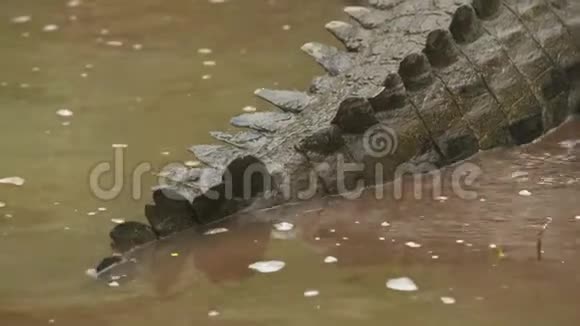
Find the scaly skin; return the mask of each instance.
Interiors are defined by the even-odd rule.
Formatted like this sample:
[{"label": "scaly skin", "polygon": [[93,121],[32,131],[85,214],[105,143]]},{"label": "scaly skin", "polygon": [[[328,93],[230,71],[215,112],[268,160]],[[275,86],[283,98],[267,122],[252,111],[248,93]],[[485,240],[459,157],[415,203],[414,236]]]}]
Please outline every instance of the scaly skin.
[{"label": "scaly skin", "polygon": [[[580,58],[575,37],[575,21],[580,19],[580,3],[574,0],[475,0],[471,3],[465,0],[369,0],[369,7],[346,7],[345,12],[352,18],[351,22],[330,22],[325,27],[346,45],[344,50],[317,43],[307,43],[302,49],[324,67],[328,74],[316,78],[308,93],[295,91],[257,90],[256,95],[279,107],[283,112],[263,112],[244,114],[232,119],[232,125],[249,129],[233,135],[217,131],[211,135],[226,144],[194,146],[190,149],[206,167],[193,169],[177,168],[168,172],[168,183],[154,191],[154,204],[145,208],[155,236],[163,237],[192,226],[204,225],[247,207],[254,199],[242,198],[244,186],[248,187],[253,198],[267,190],[271,197],[268,204],[297,199],[299,193],[315,181],[317,194],[340,193],[342,183],[352,187],[356,181],[363,180],[367,186],[382,180],[392,180],[396,167],[407,162],[435,168],[453,163],[490,148],[528,143],[563,122],[570,113],[577,112],[580,105],[572,76],[579,69],[574,64]],[[369,139],[369,130],[379,130],[377,126],[387,126],[396,136],[398,146],[382,156],[372,155],[364,145]],[[270,189],[263,189],[260,176],[245,184],[243,174],[249,167],[258,168],[273,185]],[[337,164],[341,161],[366,164],[364,170],[348,173],[342,178]],[[110,235],[119,248],[128,239],[125,232],[115,228]],[[385,166],[381,175],[375,175],[376,162]],[[234,198],[226,197],[229,188]]]}]

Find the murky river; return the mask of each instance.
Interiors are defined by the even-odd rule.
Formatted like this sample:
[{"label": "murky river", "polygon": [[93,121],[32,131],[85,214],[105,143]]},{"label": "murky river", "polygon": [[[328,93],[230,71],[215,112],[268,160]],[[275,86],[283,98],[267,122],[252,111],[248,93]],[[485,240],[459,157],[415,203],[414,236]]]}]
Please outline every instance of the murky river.
[{"label": "murky river", "polygon": [[[255,325],[397,324],[402,325],[577,325],[580,300],[580,204],[580,123],[573,121],[535,145],[483,153],[469,161],[481,168],[481,175],[470,189],[476,197],[462,200],[452,189],[450,168],[443,173],[443,192],[433,199],[430,180],[422,180],[424,199],[413,198],[417,184],[405,179],[402,200],[393,198],[393,184],[384,186],[384,199],[376,200],[376,190],[370,190],[357,200],[330,198],[243,214],[222,225],[230,232],[203,236],[187,232],[135,252],[132,260],[106,276],[116,281],[109,284],[86,277],[85,270],[110,253],[106,238],[114,219],[140,220],[153,175],[143,179],[141,199],[133,199],[134,186],[125,175],[126,186],[116,199],[103,202],[89,191],[89,170],[100,162],[113,160],[113,144],[124,145],[127,170],[147,160],[155,170],[170,162],[192,160],[185,149],[191,144],[211,142],[207,131],[226,129],[229,118],[246,106],[267,107],[251,96],[257,87],[305,88],[319,69],[297,49],[308,40],[332,41],[322,28],[324,22],[341,17],[341,8],[347,1],[231,0],[221,3],[203,0],[87,1],[4,1],[0,6],[0,39],[4,43],[0,57],[0,153],[0,177],[23,177],[24,185],[0,184],[0,320],[0,325],[196,325],[200,324]],[[247,266],[266,261],[276,272],[263,274]],[[541,262],[538,258],[537,242],[541,238]]]}]

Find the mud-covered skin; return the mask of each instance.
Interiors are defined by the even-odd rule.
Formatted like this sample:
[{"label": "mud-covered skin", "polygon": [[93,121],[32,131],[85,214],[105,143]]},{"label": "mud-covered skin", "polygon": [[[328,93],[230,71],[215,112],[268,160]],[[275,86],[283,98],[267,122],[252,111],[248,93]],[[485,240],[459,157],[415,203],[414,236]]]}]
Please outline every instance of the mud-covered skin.
[{"label": "mud-covered skin", "polygon": [[[376,184],[375,162],[385,166],[380,179],[391,180],[396,167],[405,162],[424,163],[437,168],[465,158],[479,151],[499,146],[517,145],[529,142],[562,123],[570,113],[580,113],[580,97],[574,88],[580,83],[572,78],[579,68],[571,68],[580,58],[575,32],[580,18],[580,3],[574,0],[472,0],[369,0],[369,7],[347,7],[344,12],[352,18],[350,22],[332,21],[324,26],[345,45],[345,50],[317,43],[307,43],[301,49],[313,57],[328,73],[324,76],[316,77],[308,92],[257,89],[256,95],[281,108],[280,112],[245,113],[232,119],[233,125],[250,129],[234,134],[214,131],[213,136],[225,145],[196,145],[190,149],[205,166],[193,169],[179,168],[167,172],[167,183],[154,191],[154,205],[147,206],[147,215],[155,234],[165,236],[191,226],[210,223],[248,206],[252,202],[244,188],[253,196],[266,192],[273,195],[268,204],[297,199],[299,193],[316,180],[316,194],[339,193],[341,183],[351,185],[360,179],[369,185]],[[398,145],[396,151],[377,158],[365,152],[363,144],[365,131],[382,123],[397,133]],[[336,169],[340,161],[366,163],[364,170],[347,174],[343,181]],[[244,183],[244,172],[250,167],[263,174]],[[271,180],[270,185],[259,184],[264,180]]]}]

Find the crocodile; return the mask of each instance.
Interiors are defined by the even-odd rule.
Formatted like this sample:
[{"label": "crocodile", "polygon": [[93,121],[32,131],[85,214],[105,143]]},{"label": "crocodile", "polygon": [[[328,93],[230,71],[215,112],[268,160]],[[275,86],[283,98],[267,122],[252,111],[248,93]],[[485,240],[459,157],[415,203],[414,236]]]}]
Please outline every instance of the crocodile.
[{"label": "crocodile", "polygon": [[[231,124],[242,129],[236,133],[217,131],[210,134],[222,144],[192,146],[190,150],[203,165],[196,167],[175,167],[163,172],[164,182],[153,189],[153,203],[145,206],[145,215],[149,223],[127,222],[116,226],[110,233],[114,250],[121,253],[192,227],[200,230],[241,210],[350,191],[360,185],[369,186],[392,180],[398,167],[405,163],[425,172],[461,161],[481,151],[503,146],[515,146],[529,143],[561,124],[571,115],[580,113],[579,60],[580,2],[573,0],[369,0],[367,6],[347,6],[344,10],[350,21],[331,21],[324,27],[345,45],[343,49],[316,42],[307,43],[300,48],[327,72],[315,78],[307,91],[266,89],[257,89],[254,95],[278,107],[277,111],[244,113],[231,119]],[[96,269],[99,273],[122,259],[118,254],[103,260]],[[354,163],[358,168],[343,172]]]}]

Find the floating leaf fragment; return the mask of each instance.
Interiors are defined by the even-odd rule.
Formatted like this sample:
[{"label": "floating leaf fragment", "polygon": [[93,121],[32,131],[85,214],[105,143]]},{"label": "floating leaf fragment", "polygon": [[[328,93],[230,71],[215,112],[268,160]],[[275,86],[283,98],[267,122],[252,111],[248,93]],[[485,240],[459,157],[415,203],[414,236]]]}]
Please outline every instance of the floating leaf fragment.
[{"label": "floating leaf fragment", "polygon": [[201,48],[196,51],[200,54],[211,54],[213,51],[211,49],[207,48]]},{"label": "floating leaf fragment", "polygon": [[43,27],[43,29],[44,32],[50,32],[57,31],[59,28],[59,26],[54,24],[50,24]]},{"label": "floating leaf fragment", "polygon": [[532,195],[532,193],[530,191],[526,190],[521,190],[519,193],[520,196],[528,197]]},{"label": "floating leaf fragment", "polygon": [[198,161],[188,161],[184,162],[184,165],[188,167],[197,167],[201,165],[202,164]]},{"label": "floating leaf fragment", "polygon": [[330,264],[337,263],[338,261],[338,259],[336,257],[332,256],[327,256],[326,258],[325,256],[324,263]]},{"label": "floating leaf fragment", "polygon": [[319,295],[321,293],[317,290],[308,290],[304,292],[304,297],[315,297]]},{"label": "floating leaf fragment", "polygon": [[95,268],[90,268],[85,271],[85,274],[91,278],[96,279],[98,278],[98,273]]},{"label": "floating leaf fragment", "polygon": [[204,235],[214,235],[228,232],[229,230],[226,228],[216,228],[209,230],[204,233]]},{"label": "floating leaf fragment", "polygon": [[443,303],[447,305],[455,304],[456,302],[456,300],[454,298],[450,297],[441,297],[440,299],[442,302]]},{"label": "floating leaf fragment", "polygon": [[411,292],[416,291],[419,289],[418,288],[414,281],[407,277],[402,277],[398,278],[390,279],[386,282],[386,287],[393,290],[407,292]]},{"label": "floating leaf fragment", "polygon": [[18,17],[13,17],[11,20],[11,22],[17,24],[21,24],[29,22],[31,20],[31,16],[16,16]]},{"label": "floating leaf fragment", "polygon": [[262,261],[251,264],[248,267],[253,270],[257,271],[261,273],[272,273],[277,272],[284,268],[285,266],[285,262],[273,260],[271,261]]},{"label": "floating leaf fragment", "polygon": [[72,117],[74,115],[73,111],[72,111],[68,109],[60,109],[56,111],[56,113],[57,115],[63,117]]},{"label": "floating leaf fragment", "polygon": [[408,247],[413,248],[420,248],[422,245],[418,243],[410,241],[411,242],[407,242],[404,244]]},{"label": "floating leaf fragment", "polygon": [[12,176],[14,177],[8,177],[0,179],[0,184],[9,184],[17,186],[21,186],[25,183],[25,179],[22,178],[17,176]]},{"label": "floating leaf fragment", "polygon": [[285,232],[290,231],[294,228],[294,225],[290,223],[286,222],[282,222],[273,225],[276,230],[279,231]]},{"label": "floating leaf fragment", "polygon": [[208,312],[208,316],[211,317],[217,317],[221,314],[219,312],[215,310],[212,310]]}]

